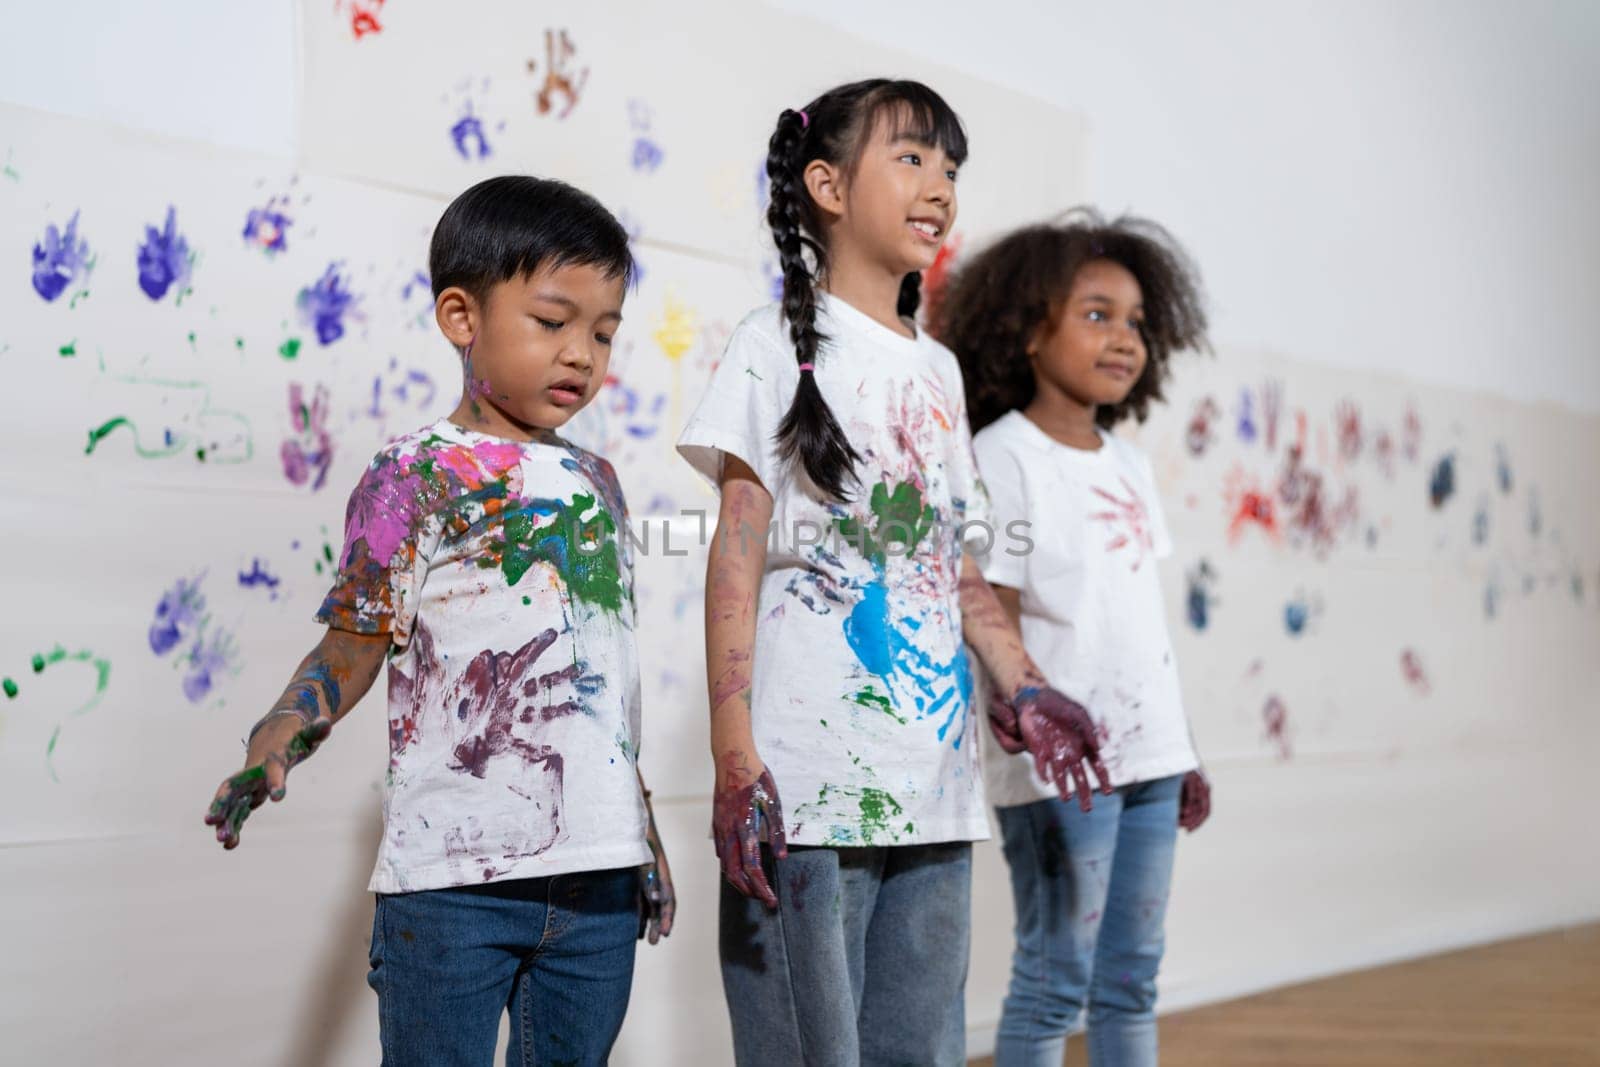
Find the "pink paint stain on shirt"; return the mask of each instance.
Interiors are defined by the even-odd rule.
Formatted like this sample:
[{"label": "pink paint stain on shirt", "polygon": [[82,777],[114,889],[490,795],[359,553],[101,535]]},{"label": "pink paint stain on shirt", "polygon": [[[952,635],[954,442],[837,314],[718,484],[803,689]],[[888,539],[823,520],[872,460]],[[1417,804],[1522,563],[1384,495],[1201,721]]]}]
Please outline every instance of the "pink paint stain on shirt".
[{"label": "pink paint stain on shirt", "polygon": [[1110,553],[1131,547],[1133,551],[1132,570],[1137,571],[1149,552],[1153,552],[1153,537],[1148,510],[1142,500],[1125,478],[1118,478],[1126,497],[1121,497],[1100,487],[1094,487],[1093,492],[1109,505],[1105,511],[1091,513],[1091,518],[1109,526],[1109,538],[1105,547]]}]

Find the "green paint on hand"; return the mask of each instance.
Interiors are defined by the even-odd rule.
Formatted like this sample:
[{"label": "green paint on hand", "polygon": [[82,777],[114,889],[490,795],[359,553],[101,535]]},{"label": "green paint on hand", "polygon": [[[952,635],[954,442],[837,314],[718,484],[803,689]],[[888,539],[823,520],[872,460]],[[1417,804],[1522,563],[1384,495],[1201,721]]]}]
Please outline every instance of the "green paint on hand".
[{"label": "green paint on hand", "polygon": [[19,689],[16,682],[8,676],[3,679],[3,688],[5,693],[8,698],[14,698],[18,695]]},{"label": "green paint on hand", "polygon": [[300,339],[296,338],[289,338],[279,346],[278,351],[280,355],[287,360],[292,360],[296,359],[299,353],[301,345]]},{"label": "green paint on hand", "polygon": [[58,352],[58,356],[65,358],[77,356],[76,341],[75,339],[70,342],[59,347]]}]

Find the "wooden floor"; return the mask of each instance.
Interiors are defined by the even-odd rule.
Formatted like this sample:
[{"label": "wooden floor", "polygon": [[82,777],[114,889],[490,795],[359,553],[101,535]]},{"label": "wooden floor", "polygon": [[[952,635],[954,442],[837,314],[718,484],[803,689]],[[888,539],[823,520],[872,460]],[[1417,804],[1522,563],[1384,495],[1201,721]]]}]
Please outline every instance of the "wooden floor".
[{"label": "wooden floor", "polygon": [[[1600,923],[1328,979],[1161,1017],[1161,1062],[1164,1067],[1340,1067],[1364,1065],[1595,1067],[1600,1064]],[[1065,1064],[1076,1067],[1088,1064],[1083,1039],[1076,1034],[1069,1042]]]}]

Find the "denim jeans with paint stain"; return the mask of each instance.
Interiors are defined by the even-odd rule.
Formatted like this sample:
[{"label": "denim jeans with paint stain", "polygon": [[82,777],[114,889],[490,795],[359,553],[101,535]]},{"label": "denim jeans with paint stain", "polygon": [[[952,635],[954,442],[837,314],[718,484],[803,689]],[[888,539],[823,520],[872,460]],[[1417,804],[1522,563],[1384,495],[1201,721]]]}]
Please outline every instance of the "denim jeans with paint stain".
[{"label": "denim jeans with paint stain", "polygon": [[1153,1067],[1157,1063],[1156,978],[1164,947],[1164,921],[1174,856],[1182,775],[1122,787],[1109,796],[1096,795],[1091,813],[1057,799],[997,809],[1015,902],[1016,935],[1010,983],[997,1036],[995,1067],[1060,1067],[1067,1037],[1087,1006],[1088,1057],[1093,1067]]},{"label": "denim jeans with paint stain", "polygon": [[377,895],[368,982],[379,996],[382,1067],[484,1067],[493,1061],[501,1012],[511,1013],[507,1067],[605,1064],[621,1027],[630,993],[639,923],[638,872],[631,867],[409,893]]},{"label": "denim jeans with paint stain", "polygon": [[967,970],[970,921],[971,844],[963,841],[928,845],[844,848],[790,846],[787,859],[775,861],[763,845],[764,865],[780,906],[776,912],[722,884],[719,939],[723,983],[733,1029],[735,1061],[742,1067],[849,1067],[896,1064],[956,1067],[965,1063],[964,987]]}]

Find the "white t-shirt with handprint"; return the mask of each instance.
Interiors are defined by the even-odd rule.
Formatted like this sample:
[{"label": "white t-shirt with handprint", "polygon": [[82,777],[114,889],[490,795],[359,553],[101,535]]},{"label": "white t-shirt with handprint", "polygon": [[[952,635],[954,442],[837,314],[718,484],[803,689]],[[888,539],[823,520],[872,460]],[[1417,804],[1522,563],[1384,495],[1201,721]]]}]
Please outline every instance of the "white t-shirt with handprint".
[{"label": "white t-shirt with handprint", "polygon": [[[1027,521],[1026,543],[1004,536],[978,558],[988,581],[1020,590],[1023,644],[1051,685],[1084,706],[1096,724],[1103,761],[1115,787],[1194,770],[1199,765],[1190,738],[1156,565],[1173,551],[1149,460],[1135,445],[1102,431],[1100,450],[1091,452],[1059,444],[1019,411],[1012,411],[975,435],[975,449],[999,530]],[[1002,808],[1059,796],[1035,771],[1031,754],[1007,754],[990,738],[985,738],[984,771],[991,801]]]},{"label": "white t-shirt with handprint", "polygon": [[553,435],[545,442],[504,441],[442,420],[392,441],[378,453],[350,498],[340,571],[316,618],[333,628],[392,637],[388,675],[389,765],[384,794],[385,828],[370,889],[394,893],[639,865],[650,861],[644,804],[636,775],[640,701],[632,570],[625,504],[610,463]]},{"label": "white t-shirt with handprint", "polygon": [[801,380],[795,352],[776,304],[752,313],[736,328],[699,404],[678,442],[679,452],[715,486],[726,454],[748,463],[774,500],[752,666],[752,724],[759,755],[772,773],[784,809],[788,842],[801,845],[880,846],[983,839],[988,836],[982,780],[977,763],[972,671],[962,637],[958,588],[964,535],[979,536],[964,524],[987,523],[987,498],[972,455],[960,369],[952,352],[927,336],[904,337],[829,294],[818,294],[818,327],[828,339],[816,360],[816,382],[857,454],[859,485],[846,505],[826,499],[798,464],[780,458],[775,435]]}]

